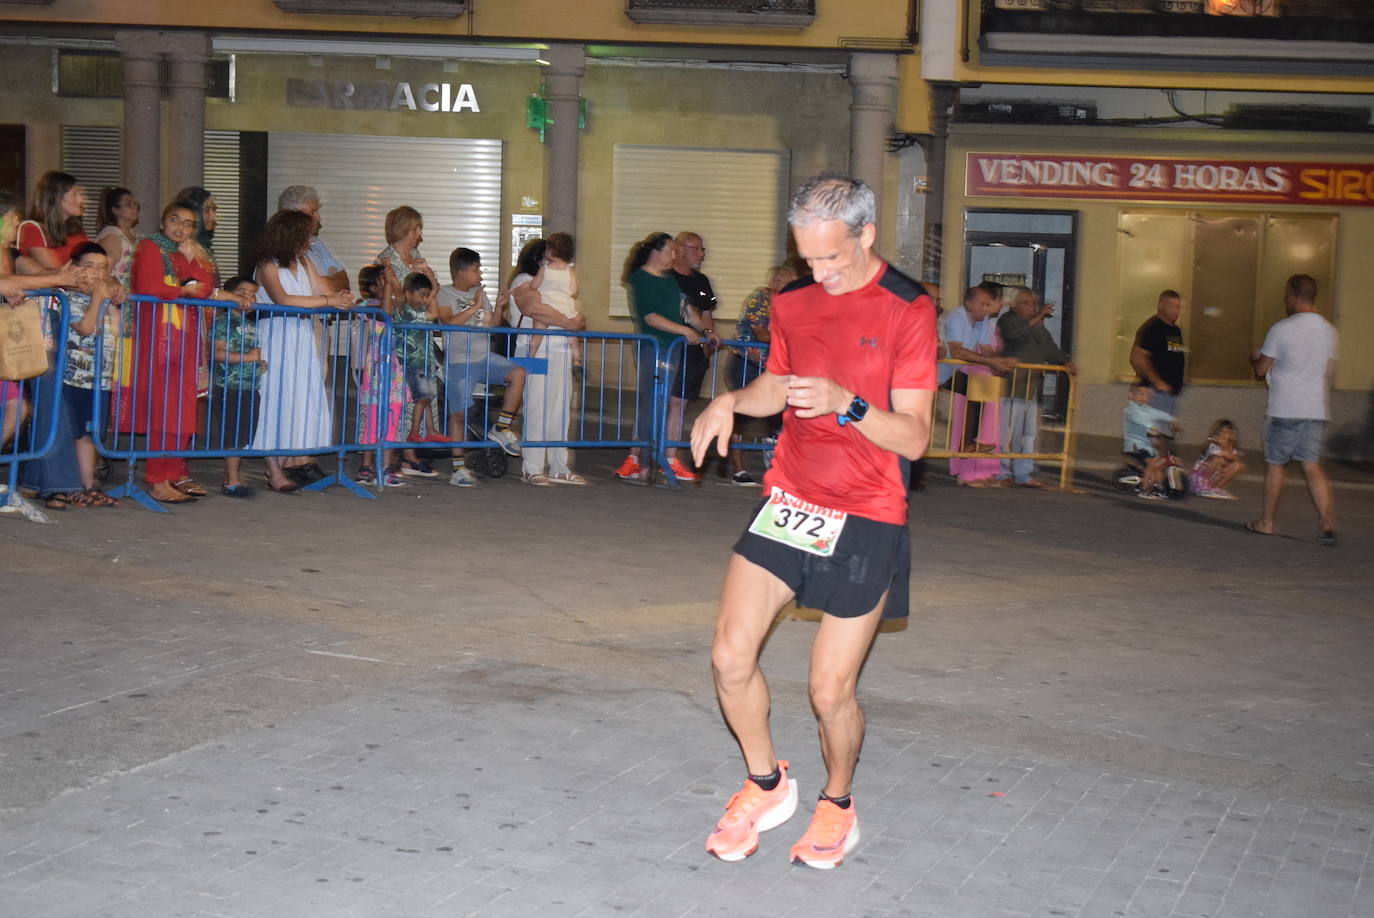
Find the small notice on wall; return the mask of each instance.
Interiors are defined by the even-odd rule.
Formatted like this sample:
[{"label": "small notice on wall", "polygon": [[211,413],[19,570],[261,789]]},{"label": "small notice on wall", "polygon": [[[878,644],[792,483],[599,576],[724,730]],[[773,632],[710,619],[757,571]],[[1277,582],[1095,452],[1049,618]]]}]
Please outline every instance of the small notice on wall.
[{"label": "small notice on wall", "polygon": [[519,255],[524,246],[530,241],[542,237],[542,214],[512,214],[512,243],[511,247],[512,267],[518,263]]},{"label": "small notice on wall", "polygon": [[1026,197],[1319,206],[1374,206],[1374,164],[1275,161],[1269,160],[1224,160],[1034,154],[968,153],[965,192],[971,196]]}]

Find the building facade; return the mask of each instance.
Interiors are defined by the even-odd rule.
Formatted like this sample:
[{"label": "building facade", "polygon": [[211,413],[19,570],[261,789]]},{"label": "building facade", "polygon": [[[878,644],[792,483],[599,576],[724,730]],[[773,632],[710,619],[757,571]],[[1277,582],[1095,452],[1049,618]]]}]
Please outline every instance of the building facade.
[{"label": "building facade", "polygon": [[[506,277],[522,239],[560,229],[576,233],[584,306],[595,328],[629,331],[620,273],[631,243],[653,230],[701,232],[726,317],[786,252],[785,201],[800,179],[823,170],[851,171],[880,190],[880,250],[912,275],[941,280],[950,306],[962,288],[985,278],[1024,282],[1061,306],[1054,330],[1082,368],[1081,430],[1110,435],[1116,428],[1131,334],[1166,286],[1184,293],[1190,393],[1182,419],[1191,436],[1223,414],[1257,432],[1265,394],[1244,359],[1281,310],[1281,280],[1297,269],[1317,276],[1347,356],[1374,340],[1374,321],[1360,303],[1374,270],[1362,253],[1374,227],[1370,109],[1374,94],[1374,16],[1320,0],[863,0],[848,3],[640,0],[570,3],[445,0],[294,0],[218,5],[129,0],[118,27],[94,0],[57,0],[44,4],[0,2],[7,65],[0,75],[0,181],[26,189],[43,170],[65,167],[89,185],[126,184],[144,201],[144,231],[177,188],[200,183],[216,192],[224,219],[215,244],[222,264],[232,265],[287,183],[320,188],[326,238],[354,272],[381,249],[384,213],[406,203],[425,215],[425,255],[440,271],[454,245],[478,249],[491,285]],[[1349,356],[1337,368],[1335,441],[1341,453],[1368,454],[1372,370]]]}]

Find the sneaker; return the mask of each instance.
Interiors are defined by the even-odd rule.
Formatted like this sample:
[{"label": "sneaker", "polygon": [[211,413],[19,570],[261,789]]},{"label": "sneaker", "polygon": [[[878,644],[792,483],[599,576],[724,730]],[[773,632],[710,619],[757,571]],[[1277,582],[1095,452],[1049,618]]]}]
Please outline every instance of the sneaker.
[{"label": "sneaker", "polygon": [[509,456],[521,456],[521,444],[518,436],[511,428],[500,429],[493,427],[487,433],[487,439],[496,442]]},{"label": "sneaker", "polygon": [[733,484],[741,486],[750,487],[757,486],[758,483],[748,470],[742,470],[732,474],[729,479]]},{"label": "sneaker", "polygon": [[385,473],[384,480],[384,487],[397,487],[408,486],[408,484],[401,475],[398,469],[394,468],[388,468]]},{"label": "sneaker", "polygon": [[840,865],[846,855],[857,845],[860,837],[855,805],[851,802],[849,809],[843,809],[823,797],[818,802],[811,824],[806,833],[791,849],[791,861],[818,869],[830,869]]},{"label": "sneaker", "polygon": [[478,479],[472,472],[465,467],[457,467],[453,471],[449,479],[449,484],[456,487],[470,488],[478,486]]},{"label": "sneaker", "polygon": [[370,466],[365,466],[360,468],[356,476],[356,481],[362,484],[369,485],[376,484],[377,478],[374,468]]},{"label": "sneaker", "polygon": [[626,480],[639,480],[642,476],[643,470],[638,458],[629,454],[614,474],[617,477]]},{"label": "sneaker", "polygon": [[700,475],[690,470],[678,459],[675,457],[669,461],[669,467],[676,478],[681,481],[694,482],[700,480]]},{"label": "sneaker", "polygon": [[793,815],[796,807],[798,794],[795,780],[788,777],[789,762],[780,760],[778,764],[782,778],[774,791],[765,791],[753,781],[746,778],[743,788],[729,798],[724,815],[707,838],[705,845],[707,851],[723,861],[739,861],[753,853],[758,849],[759,833],[779,826]]},{"label": "sneaker", "polygon": [[1149,491],[1142,491],[1138,492],[1138,496],[1143,499],[1150,500],[1163,500],[1167,498],[1158,490],[1151,490]]},{"label": "sneaker", "polygon": [[436,478],[439,473],[435,471],[427,460],[422,460],[418,462],[412,462],[406,461],[401,463],[400,470],[402,475],[413,477]]}]

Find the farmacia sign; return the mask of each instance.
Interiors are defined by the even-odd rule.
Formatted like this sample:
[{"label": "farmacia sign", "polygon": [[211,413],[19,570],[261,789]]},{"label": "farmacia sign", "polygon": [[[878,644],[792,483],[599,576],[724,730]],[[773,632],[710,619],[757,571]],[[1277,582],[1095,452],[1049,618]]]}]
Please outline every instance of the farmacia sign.
[{"label": "farmacia sign", "polygon": [[472,84],[425,83],[414,86],[409,82],[374,81],[358,83],[346,81],[291,79],[287,79],[287,105],[299,107],[368,110],[402,110],[453,113],[465,111],[481,112]]}]

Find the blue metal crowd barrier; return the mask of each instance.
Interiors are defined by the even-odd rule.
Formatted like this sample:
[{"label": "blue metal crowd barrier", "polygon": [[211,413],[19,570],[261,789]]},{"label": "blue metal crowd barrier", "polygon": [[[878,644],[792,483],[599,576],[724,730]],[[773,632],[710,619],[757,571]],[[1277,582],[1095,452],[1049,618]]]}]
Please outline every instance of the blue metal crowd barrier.
[{"label": "blue metal crowd barrier", "polygon": [[[637,367],[646,360],[651,368],[662,363],[660,345],[649,335],[496,327],[447,326],[428,323],[393,323],[397,358],[404,368],[408,389],[432,399],[420,419],[407,409],[403,434],[386,442],[386,448],[500,449],[490,433],[500,416],[494,395],[478,399],[476,393],[506,384],[513,365],[524,371],[522,448],[534,449],[591,448],[639,448],[646,457],[655,456],[660,412],[652,409],[662,398],[660,373],[643,379]],[[572,341],[581,342],[583,374],[573,372]],[[442,338],[442,348],[434,348],[434,335]],[[594,375],[584,368],[595,367]]]},{"label": "blue metal crowd barrier", "polygon": [[[660,344],[650,335],[396,323],[382,310],[366,306],[345,311],[256,304],[249,312],[229,301],[187,299],[167,300],[133,294],[120,306],[103,305],[99,321],[111,331],[96,334],[89,358],[95,379],[107,382],[94,388],[90,434],[98,454],[127,464],[127,480],[109,492],[159,512],[168,512],[137,479],[140,463],[166,473],[166,461],[180,461],[176,474],[191,477],[185,459],[334,455],[337,469],[306,488],[317,491],[336,483],[363,497],[376,498],[349,474],[346,461],[351,453],[372,453],[372,467],[382,470],[385,451],[401,448],[495,449],[489,433],[498,415],[495,396],[473,400],[474,386],[503,384],[509,364],[523,368],[527,382],[523,416],[524,445],[531,449],[628,448],[641,450],[645,468],[657,465],[670,485],[678,486],[663,449],[671,367]],[[19,463],[47,455],[55,443],[62,404],[61,379],[67,358],[66,334],[55,334],[56,364],[48,375],[24,384],[37,421],[11,438],[0,460],[10,464],[10,488],[16,487]],[[411,437],[412,419],[405,415],[418,387],[446,410],[418,423],[425,438]],[[455,431],[445,401],[462,399],[464,427]],[[55,292],[62,309],[55,328],[65,329],[71,320],[67,296]],[[435,336],[445,343],[442,351],[414,361],[415,349],[431,346]],[[574,373],[572,340],[582,351],[582,373]],[[17,404],[0,404],[0,421],[19,408]],[[514,352],[507,365],[495,355]]]},{"label": "blue metal crowd barrier", "polygon": [[[317,491],[337,483],[362,498],[376,498],[345,473],[346,454],[369,449],[366,419],[359,416],[357,375],[386,388],[391,364],[383,358],[380,369],[374,365],[377,355],[389,353],[386,316],[377,309],[345,311],[256,304],[250,322],[237,304],[221,301],[130,296],[122,308],[124,317],[113,355],[107,352],[103,339],[97,342],[95,362],[99,374],[110,361],[113,378],[109,392],[95,400],[91,434],[101,456],[128,462],[128,480],[110,494],[130,497],[152,510],[167,512],[135,479],[137,463],[173,459],[336,455],[337,469],[305,488]],[[381,346],[375,346],[355,328],[379,324]]]},{"label": "blue metal crowd barrier", "polygon": [[26,509],[25,515],[32,519],[42,519],[43,515],[32,511],[19,495],[21,465],[47,456],[55,445],[63,413],[62,390],[68,356],[66,329],[70,321],[71,304],[66,294],[59,290],[38,290],[31,294],[40,304],[45,339],[48,345],[48,371],[38,376],[22,381],[3,381],[4,397],[0,399],[0,464],[8,465],[6,488],[0,509]]},{"label": "blue metal crowd barrier", "polygon": [[[720,394],[722,385],[728,391],[743,388],[761,373],[766,364],[769,346],[765,342],[721,339],[719,346],[709,347],[704,344],[689,344],[685,338],[677,338],[667,350],[667,397],[662,400],[660,424],[664,432],[660,442],[660,461],[670,470],[666,449],[682,449],[690,446],[690,440],[683,434],[687,404],[699,398],[708,401]],[[737,424],[736,437],[730,448],[764,453],[766,461],[770,458],[781,423],[780,415],[763,419],[756,423],[753,435],[746,436]],[[701,374],[699,395],[687,391],[696,388],[694,374]]]}]

